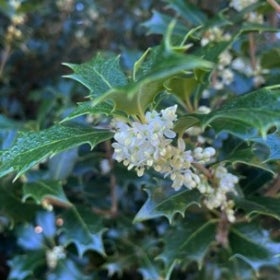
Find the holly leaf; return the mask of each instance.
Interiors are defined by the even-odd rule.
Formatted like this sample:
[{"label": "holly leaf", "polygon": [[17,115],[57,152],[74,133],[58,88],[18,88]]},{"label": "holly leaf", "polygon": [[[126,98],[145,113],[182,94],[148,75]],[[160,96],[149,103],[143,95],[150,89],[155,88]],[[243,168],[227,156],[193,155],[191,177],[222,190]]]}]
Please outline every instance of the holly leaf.
[{"label": "holly leaf", "polygon": [[250,139],[252,141],[260,144],[268,149],[267,157],[265,160],[265,161],[278,160],[280,159],[280,137],[279,133],[268,134],[265,138],[259,137],[254,137]]},{"label": "holly leaf", "polygon": [[1,156],[0,177],[12,172],[17,172],[15,179],[22,175],[25,172],[32,167],[48,157],[63,151],[83,144],[88,143],[92,148],[99,143],[109,139],[112,137],[112,132],[105,130],[82,127],[70,127],[57,125],[48,129],[37,132],[27,132],[19,136],[13,146],[9,149],[3,152]]},{"label": "holly leaf", "polygon": [[20,198],[16,196],[16,192],[14,191],[13,190],[14,185],[11,187],[10,185],[5,187],[3,183],[1,186],[0,184],[0,193],[1,191],[0,200],[0,212],[8,216],[12,225],[17,223],[20,222],[24,222],[32,220],[35,216],[36,212],[40,209],[40,207],[32,203],[23,203]]},{"label": "holly leaf", "polygon": [[[142,25],[148,29],[147,34],[157,34],[164,35],[166,32],[170,23],[173,19],[173,17],[161,13],[155,10],[153,11],[152,12],[152,16],[149,20],[145,21]],[[176,35],[180,35],[183,37],[186,33],[186,26],[179,22],[177,22],[173,30],[173,34]]]},{"label": "holly leaf", "polygon": [[106,57],[100,53],[89,61],[79,65],[80,64],[63,63],[63,65],[67,66],[75,72],[64,77],[70,78],[79,82],[89,89],[92,97],[97,97],[117,87],[123,86],[127,84],[127,79],[125,75],[120,67],[119,62],[119,56]]},{"label": "holly leaf", "polygon": [[215,239],[216,231],[216,221],[206,221],[198,216],[193,218],[189,217],[189,218],[179,225],[175,227],[171,227],[163,239],[164,245],[163,252],[156,258],[163,261],[166,267],[172,267],[176,263],[184,262],[185,263],[189,263],[193,261],[197,262],[200,268],[202,268],[203,260],[210,246]]},{"label": "holly leaf", "polygon": [[49,271],[48,274],[48,280],[57,279],[68,279],[91,280],[96,278],[91,275],[85,275],[84,271],[78,266],[77,262],[69,258],[65,259],[59,260],[56,268]]},{"label": "holly leaf", "polygon": [[39,266],[43,266],[45,263],[45,253],[44,249],[39,251],[35,251],[31,254],[21,255],[17,255],[9,261],[10,268],[11,268],[8,280],[23,280],[27,279],[28,276],[32,276],[34,272]]},{"label": "holly leaf", "polygon": [[194,25],[199,25],[203,24],[206,20],[207,19],[204,13],[196,6],[192,4],[182,0],[166,0],[167,3],[169,3],[168,7],[173,9],[174,10],[188,22],[192,23]]},{"label": "holly leaf", "polygon": [[169,223],[173,223],[172,222],[176,213],[180,214],[184,217],[187,208],[194,204],[199,205],[200,199],[200,193],[196,190],[190,190],[183,188],[179,191],[175,191],[169,186],[161,186],[159,187],[153,186],[144,190],[148,193],[148,198],[135,217],[133,222],[135,223],[154,218],[164,216],[168,219]]},{"label": "holly leaf", "polygon": [[230,153],[226,154],[223,160],[225,162],[230,162],[234,165],[240,164],[250,165],[248,166],[260,168],[264,170],[273,174],[274,174],[274,172],[262,159],[261,155],[262,155],[260,151],[257,151],[251,147],[240,147],[242,148],[237,148],[232,150]]},{"label": "holly leaf", "polygon": [[266,197],[261,196],[263,197],[251,197],[247,199],[238,197],[235,198],[236,206],[239,208],[244,210],[249,218],[252,218],[257,215],[264,215],[272,217],[276,219],[280,220],[280,200],[276,198]]},{"label": "holly leaf", "polygon": [[164,46],[157,47],[148,49],[143,55],[135,64],[132,80],[128,82],[119,67],[116,59],[106,59],[99,55],[88,62],[80,65],[64,64],[70,67],[75,73],[67,76],[85,85],[90,91],[93,98],[93,105],[109,100],[113,101],[117,109],[125,112],[128,114],[133,114],[142,113],[148,105],[150,105],[156,95],[163,90],[163,84],[167,79],[176,74],[186,71],[191,71],[195,69],[211,69],[212,63],[193,55],[187,55],[170,50],[167,51]]},{"label": "holly leaf", "polygon": [[114,106],[108,103],[101,103],[94,106],[92,102],[90,101],[86,102],[78,103],[78,107],[65,118],[60,122],[62,123],[71,120],[80,116],[89,114],[92,115],[101,114],[108,115],[114,110]]},{"label": "holly leaf", "polygon": [[280,122],[280,92],[279,88],[264,88],[244,95],[238,98],[230,100],[220,109],[202,117],[202,124],[204,128],[210,124],[218,132],[224,130],[239,136],[246,138],[253,133],[252,128],[256,128],[261,134],[264,137],[272,126],[278,126]]},{"label": "holly leaf", "polygon": [[229,236],[229,244],[233,254],[232,258],[238,258],[244,261],[252,267],[256,271],[258,271],[260,267],[265,265],[270,266],[279,266],[280,260],[279,256],[280,248],[280,243],[275,242],[270,239],[270,233],[266,230],[260,228],[259,224],[255,223],[248,223],[244,224],[237,224],[232,227],[231,228]]},{"label": "holly leaf", "polygon": [[[275,86],[261,89],[227,101],[221,108],[208,114],[193,114],[192,116],[200,120],[200,124],[203,129],[210,125],[217,133],[225,131],[245,140],[250,140],[258,135],[258,131],[260,132],[262,137],[265,137],[269,129],[274,126],[279,126],[280,122],[280,93],[279,86]],[[184,129],[185,118],[188,126],[189,115],[186,115],[179,120],[177,124],[181,129]]]},{"label": "holly leaf", "polygon": [[79,208],[73,207],[62,214],[63,222],[64,220],[62,230],[64,234],[64,241],[66,245],[72,243],[76,246],[79,256],[81,256],[88,250],[93,250],[105,256],[105,252],[102,239],[102,235],[106,230],[103,225],[101,218],[88,209],[84,208]]},{"label": "holly leaf", "polygon": [[120,278],[124,272],[131,270],[133,271],[137,266],[139,272],[142,276],[144,280],[163,279],[162,274],[159,263],[154,261],[153,256],[154,252],[158,249],[158,240],[148,235],[147,238],[134,238],[130,235],[130,239],[124,239],[118,238],[116,241],[117,252],[113,255],[109,256],[106,260],[106,262],[103,266],[108,272],[109,277],[112,277],[115,273]]},{"label": "holly leaf", "polygon": [[65,195],[60,181],[35,181],[37,182],[25,183],[23,186],[23,197],[22,199],[24,203],[28,198],[33,198],[37,204],[44,204],[44,203],[61,206],[66,207],[71,207],[72,205]]}]

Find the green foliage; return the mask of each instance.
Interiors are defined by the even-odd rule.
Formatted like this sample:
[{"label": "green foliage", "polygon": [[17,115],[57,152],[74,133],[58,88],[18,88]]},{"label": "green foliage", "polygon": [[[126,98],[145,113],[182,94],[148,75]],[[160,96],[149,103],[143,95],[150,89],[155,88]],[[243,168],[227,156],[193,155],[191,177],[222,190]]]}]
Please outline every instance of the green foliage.
[{"label": "green foliage", "polygon": [[2,153],[1,159],[0,176],[3,176],[14,171],[18,172],[16,178],[41,161],[62,151],[66,150],[85,143],[88,143],[92,148],[99,143],[111,138],[112,135],[110,131],[79,127],[55,126],[51,127],[51,128],[38,132],[25,133],[20,136],[12,148]]},{"label": "green foliage", "polygon": [[[128,2],[118,7],[114,1],[56,1],[50,4],[45,1],[22,1],[18,7],[11,3],[0,1],[3,27],[0,31],[3,41],[3,61],[0,68],[0,82],[3,89],[0,94],[0,259],[4,258],[5,275],[0,271],[0,279],[70,279],[142,279],[146,280],[207,279],[277,279],[279,273],[279,225],[280,219],[279,192],[280,126],[279,43],[274,33],[278,29],[272,24],[273,10],[270,4],[259,1],[238,11],[228,3],[216,0],[210,6],[198,1],[177,0]],[[133,169],[141,176],[143,159],[150,153],[148,144],[155,148],[161,140],[157,134],[163,124],[158,120],[155,127],[150,126],[149,118],[173,118],[163,110],[176,104],[175,137],[169,129],[164,129],[164,146],[145,166],[143,176],[137,177]],[[193,178],[177,191],[175,183],[187,169]],[[201,147],[217,153],[208,160],[199,159],[195,154]],[[37,20],[34,11],[42,18],[50,18],[47,28]],[[150,36],[143,41],[142,29],[134,29],[140,22]],[[132,142],[136,151],[147,146],[141,153],[129,154]],[[124,145],[116,148],[112,143],[117,141],[124,136]],[[128,157],[122,161],[116,155],[117,148]],[[179,165],[188,158],[193,157],[189,167]],[[139,131],[145,124],[148,128],[144,137]],[[130,127],[129,134],[122,132],[123,127]],[[96,44],[98,49],[92,55],[92,46]],[[114,39],[117,44],[106,47]],[[121,28],[115,24],[120,21],[124,24]],[[152,15],[146,12],[153,7]],[[57,54],[59,47],[64,53]],[[148,139],[152,142],[143,144]]]}]

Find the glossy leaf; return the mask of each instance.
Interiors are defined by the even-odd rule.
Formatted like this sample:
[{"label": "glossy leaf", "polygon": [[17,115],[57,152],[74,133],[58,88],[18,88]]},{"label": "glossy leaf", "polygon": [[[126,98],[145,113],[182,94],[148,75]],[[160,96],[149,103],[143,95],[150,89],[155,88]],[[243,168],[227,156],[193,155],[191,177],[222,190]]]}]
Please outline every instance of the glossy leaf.
[{"label": "glossy leaf", "polygon": [[12,172],[17,172],[17,178],[33,166],[37,164],[41,161],[60,152],[83,144],[88,143],[92,148],[99,143],[109,139],[112,137],[112,133],[109,131],[99,129],[79,127],[69,127],[57,125],[45,130],[38,132],[25,133],[18,137],[14,145],[9,149],[3,152],[1,158],[0,177]]},{"label": "glossy leaf", "polygon": [[35,181],[37,182],[26,183],[24,184],[23,189],[23,201],[25,201],[30,197],[34,199],[37,204],[41,204],[48,203],[54,205],[56,205],[66,207],[71,207],[72,205],[67,198],[63,190],[61,182],[57,181]]},{"label": "glossy leaf", "polygon": [[233,257],[238,258],[244,261],[252,267],[256,272],[262,265],[274,266],[272,265],[278,266],[280,262],[280,259],[278,255],[280,250],[280,243],[275,242],[270,239],[269,232],[262,228],[256,223],[248,223],[244,224],[241,224],[233,226],[229,235],[229,239],[230,245],[233,255]]},{"label": "glossy leaf", "polygon": [[121,69],[119,65],[119,56],[113,57],[105,57],[99,54],[91,60],[82,64],[78,65],[79,64],[64,63],[64,65],[72,69],[75,72],[66,76],[79,82],[88,88],[93,96],[94,97],[98,97],[116,87],[124,86],[127,82],[127,78]]},{"label": "glossy leaf", "polygon": [[147,200],[141,208],[137,214],[134,219],[134,223],[162,216],[165,216],[171,224],[177,212],[183,216],[184,216],[187,208],[194,204],[199,205],[200,199],[200,195],[198,191],[194,190],[189,190],[184,188],[179,191],[175,191],[169,186],[164,186],[160,187],[153,186],[144,190],[147,192],[148,196]]},{"label": "glossy leaf", "polygon": [[251,197],[246,199],[244,198],[237,198],[235,199],[237,207],[245,211],[247,216],[251,218],[257,215],[263,215],[272,217],[276,219],[280,220],[280,200],[276,198],[268,197],[258,197],[254,196],[256,197]]},{"label": "glossy leaf", "polygon": [[64,240],[66,245],[72,243],[74,243],[77,249],[79,256],[81,256],[88,250],[93,250],[99,253],[104,256],[105,254],[102,238],[102,235],[106,229],[103,226],[101,218],[88,209],[86,208],[76,209],[78,208],[71,208],[65,212],[62,216],[63,222],[62,232],[64,233]]},{"label": "glossy leaf", "polygon": [[[200,120],[200,124],[204,129],[208,126],[211,126],[217,133],[224,131],[231,133],[245,140],[250,140],[250,138],[258,136],[257,129],[263,137],[267,134],[269,128],[280,125],[280,91],[278,86],[274,88],[264,88],[227,101],[221,108],[208,114],[200,114],[192,115]],[[178,124],[183,130],[184,126],[184,117],[188,120],[189,116],[182,117],[178,122]]]},{"label": "glossy leaf", "polygon": [[181,16],[187,21],[195,25],[199,25],[204,23],[206,19],[206,17],[204,13],[194,5],[185,1],[181,0],[166,0],[166,2],[170,4],[167,6],[173,9]]},{"label": "glossy leaf", "polygon": [[76,109],[72,112],[64,119],[61,121],[62,123],[73,119],[83,115],[90,114],[90,115],[99,114],[103,114],[108,115],[112,112],[114,108],[113,105],[112,105],[108,103],[101,103],[94,106],[93,105],[91,101],[89,101],[87,102],[79,103]]}]

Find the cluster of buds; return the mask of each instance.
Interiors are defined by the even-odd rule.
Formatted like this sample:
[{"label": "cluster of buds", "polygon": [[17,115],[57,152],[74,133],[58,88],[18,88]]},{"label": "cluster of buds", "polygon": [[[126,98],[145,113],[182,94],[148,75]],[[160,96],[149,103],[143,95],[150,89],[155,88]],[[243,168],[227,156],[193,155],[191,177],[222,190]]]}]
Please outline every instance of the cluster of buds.
[{"label": "cluster of buds", "polygon": [[[183,139],[179,138],[175,147],[172,143],[177,134],[173,131],[174,123],[177,118],[176,111],[177,107],[176,105],[160,111],[159,113],[155,111],[145,113],[145,121],[142,123],[138,121],[127,122],[113,120],[113,126],[116,131],[114,138],[116,142],[112,144],[114,151],[113,158],[119,162],[122,162],[129,170],[135,169],[138,176],[142,176],[147,168],[151,168],[163,175],[164,178],[170,178],[172,182],[172,188],[178,190],[184,187],[191,189],[197,188],[206,197],[204,202],[209,209],[220,208],[227,213],[231,213],[229,216],[229,221],[233,221],[233,209],[228,207],[229,204],[227,200],[226,194],[232,191],[234,186],[238,182],[237,177],[230,173],[223,167],[216,169],[213,176],[213,182],[218,186],[212,187],[207,181],[204,174],[201,173],[201,166],[213,162],[216,152],[213,147],[197,147],[192,150],[188,150]],[[215,204],[211,203],[211,197],[216,195],[220,198]]]},{"label": "cluster of buds", "polygon": [[66,254],[63,246],[56,246],[51,249],[46,251],[46,258],[47,264],[49,268],[54,269],[56,268],[59,261],[59,260],[64,259],[66,258]]},{"label": "cluster of buds", "polygon": [[213,77],[213,88],[217,90],[219,90],[223,89],[226,85],[230,85],[232,82],[234,78],[234,74],[230,67],[229,67],[231,63],[232,59],[232,57],[231,53],[227,50],[220,54],[218,63],[217,68]]},{"label": "cluster of buds", "polygon": [[200,43],[201,43],[201,46],[205,46],[212,42],[215,42],[228,41],[231,39],[231,35],[228,33],[224,33],[223,30],[216,26],[215,26],[211,28],[210,28],[205,32],[204,33]]},{"label": "cluster of buds", "polygon": [[256,61],[256,66],[255,64],[253,68],[252,66],[249,60],[249,59],[239,57],[235,59],[234,59],[231,66],[233,69],[247,76],[247,77],[251,77],[253,80],[254,85],[257,87],[265,83],[265,79],[263,75],[268,74],[269,70],[265,69],[263,69],[258,58]]}]

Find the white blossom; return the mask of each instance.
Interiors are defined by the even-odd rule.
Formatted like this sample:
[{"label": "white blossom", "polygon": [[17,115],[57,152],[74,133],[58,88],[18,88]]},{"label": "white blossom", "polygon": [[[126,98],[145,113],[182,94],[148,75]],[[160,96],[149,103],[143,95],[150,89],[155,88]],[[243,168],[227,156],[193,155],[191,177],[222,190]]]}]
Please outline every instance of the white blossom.
[{"label": "white blossom", "polygon": [[51,249],[52,250],[47,250],[46,253],[46,258],[48,266],[52,269],[56,268],[57,265],[59,260],[64,259],[66,256],[65,251],[63,246],[56,246]]},{"label": "white blossom", "polygon": [[200,43],[201,43],[201,46],[205,46],[210,43],[213,42],[228,41],[231,39],[231,35],[227,33],[225,35],[223,31],[223,30],[216,26],[215,26],[211,28],[210,28],[204,33]]}]

